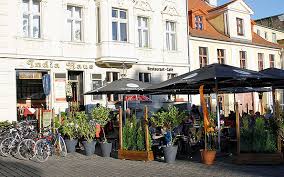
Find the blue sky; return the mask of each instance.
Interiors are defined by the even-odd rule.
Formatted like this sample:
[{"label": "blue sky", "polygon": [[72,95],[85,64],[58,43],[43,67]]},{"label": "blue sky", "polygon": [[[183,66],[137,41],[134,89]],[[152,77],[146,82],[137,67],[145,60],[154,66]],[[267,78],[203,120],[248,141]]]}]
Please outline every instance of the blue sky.
[{"label": "blue sky", "polygon": [[[284,0],[244,0],[252,9],[254,11],[254,15],[252,17],[253,19],[257,19],[269,16],[277,15],[283,13],[284,13]],[[218,5],[221,5],[225,3],[231,1],[229,0],[218,0]]]}]

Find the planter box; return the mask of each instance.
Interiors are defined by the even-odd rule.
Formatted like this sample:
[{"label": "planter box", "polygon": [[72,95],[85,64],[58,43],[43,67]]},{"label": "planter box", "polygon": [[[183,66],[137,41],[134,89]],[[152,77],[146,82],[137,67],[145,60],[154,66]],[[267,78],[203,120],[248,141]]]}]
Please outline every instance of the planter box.
[{"label": "planter box", "polygon": [[237,155],[234,161],[237,164],[248,164],[252,165],[256,164],[263,165],[280,164],[283,162],[283,157],[282,153],[242,153],[238,155]]},{"label": "planter box", "polygon": [[120,159],[135,160],[146,161],[150,161],[154,160],[154,156],[152,151],[146,152],[148,151],[139,151],[123,150],[118,150],[118,158]]}]

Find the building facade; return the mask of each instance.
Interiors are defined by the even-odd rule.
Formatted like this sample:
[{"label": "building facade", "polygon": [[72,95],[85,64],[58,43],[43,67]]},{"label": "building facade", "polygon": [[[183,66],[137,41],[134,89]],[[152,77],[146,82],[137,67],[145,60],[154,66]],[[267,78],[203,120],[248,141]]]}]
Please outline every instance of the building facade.
[{"label": "building facade", "polygon": [[[56,1],[45,0],[2,0],[0,4],[0,63],[0,104],[1,120],[17,120],[17,108],[26,107],[33,107],[54,108],[56,112],[65,110],[68,106],[66,99],[66,92],[71,92],[73,96],[72,101],[76,101],[83,105],[92,105],[98,103],[105,104],[107,100],[110,103],[119,99],[117,95],[99,96],[84,96],[83,93],[99,87],[107,83],[118,79],[122,76],[152,83],[157,83],[189,71],[187,32],[187,16],[186,1],[158,0],[63,0]],[[46,97],[43,85],[43,77],[50,75],[50,94]]]},{"label": "building facade", "polygon": [[[261,36],[254,32],[255,24],[250,18],[254,11],[241,0],[235,0],[223,5],[215,7],[215,3],[211,4],[207,1],[201,0],[189,0],[189,48],[191,69],[193,70],[212,63],[221,63],[257,71],[271,67],[280,68],[283,61],[283,52],[278,44],[266,40]],[[258,96],[257,94],[237,94],[236,101],[237,101],[243,104],[239,107],[244,111],[251,110],[260,111]],[[224,95],[219,98],[218,99],[222,107],[223,113],[227,115],[230,110],[234,110],[234,97],[232,93],[231,95]],[[266,94],[265,93],[263,107],[270,106],[272,102],[270,94]],[[199,102],[199,98],[195,97],[192,101],[197,103]],[[282,33],[277,35],[281,37]]]}]

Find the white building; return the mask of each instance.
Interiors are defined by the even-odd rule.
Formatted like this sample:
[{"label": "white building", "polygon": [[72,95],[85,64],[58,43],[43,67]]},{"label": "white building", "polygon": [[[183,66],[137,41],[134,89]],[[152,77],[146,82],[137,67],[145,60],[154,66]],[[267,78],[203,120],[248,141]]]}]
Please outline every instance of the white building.
[{"label": "white building", "polygon": [[[255,24],[250,18],[254,11],[242,0],[234,0],[220,6],[215,7],[215,2],[210,6],[211,1],[201,0],[189,0],[189,47],[191,70],[199,68],[212,63],[222,63],[234,66],[258,71],[267,68],[272,67],[281,68],[283,54],[280,46],[276,43],[269,42],[254,32]],[[254,106],[254,111],[260,111],[260,107],[258,105],[258,94],[238,94],[236,100],[242,103],[241,107],[245,112],[247,109],[251,110]],[[229,110],[233,110],[233,95],[227,95],[219,98],[219,100],[222,104],[223,113],[228,114]],[[271,102],[270,95],[265,95],[263,105],[268,107]],[[194,97],[192,101],[198,103],[200,98]]]},{"label": "white building", "polygon": [[[74,100],[83,105],[105,103],[105,97],[95,96],[83,96],[82,93],[117,79],[124,73],[130,78],[138,79],[147,82],[156,83],[189,71],[187,31],[187,16],[186,1],[157,0],[35,0],[1,0],[0,6],[0,104],[1,120],[17,120],[17,107],[47,107],[62,111],[68,106],[66,100],[66,87],[67,83],[71,84]],[[44,97],[41,77],[46,74],[51,74],[51,91],[50,96]],[[110,102],[116,100],[116,96],[109,96]],[[128,68],[127,70],[121,68]]]}]

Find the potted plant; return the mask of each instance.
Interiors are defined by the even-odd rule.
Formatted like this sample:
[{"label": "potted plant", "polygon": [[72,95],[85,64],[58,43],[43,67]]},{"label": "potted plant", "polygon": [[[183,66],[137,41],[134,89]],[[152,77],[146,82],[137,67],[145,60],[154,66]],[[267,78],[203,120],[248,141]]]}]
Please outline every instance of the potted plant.
[{"label": "potted plant", "polygon": [[85,151],[85,155],[89,156],[94,154],[95,150],[96,141],[94,141],[95,136],[96,134],[96,130],[95,125],[91,119],[90,121],[85,113],[86,112],[78,112],[76,113],[76,117],[78,124],[78,129],[80,136],[81,139],[82,137],[82,143],[84,146]]},{"label": "potted plant", "polygon": [[172,163],[175,162],[177,151],[178,148],[175,144],[174,146],[175,140],[172,135],[173,128],[174,128],[179,125],[182,121],[185,115],[185,113],[183,112],[179,112],[179,110],[174,106],[169,106],[167,111],[162,110],[162,111],[153,114],[153,115],[150,119],[151,122],[157,126],[163,127],[164,131],[166,131],[165,138],[167,142],[167,144],[163,149],[165,157],[165,161],[168,163]]},{"label": "potted plant", "polygon": [[61,129],[62,133],[64,136],[65,143],[67,148],[67,152],[70,153],[74,153],[76,150],[75,146],[76,146],[78,142],[77,135],[77,130],[78,126],[74,117],[65,117],[63,121],[63,123]]},{"label": "potted plant", "polygon": [[207,127],[205,129],[205,149],[202,149],[200,150],[201,154],[202,163],[209,165],[211,165],[214,163],[216,155],[216,141],[217,133],[215,127],[215,114],[210,113],[212,114],[209,115],[209,119]]},{"label": "potted plant", "polygon": [[112,143],[109,143],[105,135],[104,126],[109,122],[111,118],[110,117],[110,109],[102,106],[98,106],[93,109],[92,114],[93,120],[98,124],[99,124],[101,129],[103,133],[103,139],[100,143],[101,150],[102,152],[102,156],[105,157],[110,157],[110,155],[112,148]]}]

